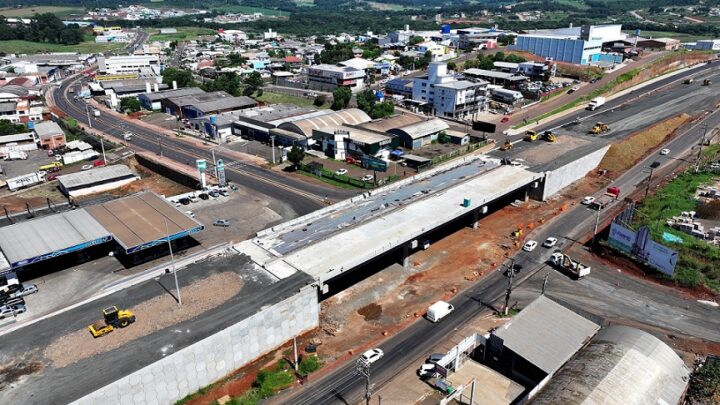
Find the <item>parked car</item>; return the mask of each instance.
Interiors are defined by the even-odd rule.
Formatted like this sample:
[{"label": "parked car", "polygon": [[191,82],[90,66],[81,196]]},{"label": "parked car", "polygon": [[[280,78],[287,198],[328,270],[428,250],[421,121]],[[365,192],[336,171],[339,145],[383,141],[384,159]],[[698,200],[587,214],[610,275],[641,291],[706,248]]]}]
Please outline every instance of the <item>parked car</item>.
[{"label": "parked car", "polygon": [[178,202],[183,205],[189,205],[191,202],[192,201],[188,198],[180,198]]},{"label": "parked car", "polygon": [[558,239],[554,237],[548,237],[544,242],[542,246],[548,248],[555,246],[558,241]]},{"label": "parked car", "polygon": [[106,164],[104,160],[100,159],[93,162],[93,166],[95,167],[104,166]]},{"label": "parked car", "polygon": [[668,155],[670,153],[670,149],[665,148],[660,151],[660,155]]},{"label": "parked car", "polygon": [[230,221],[226,219],[218,219],[213,222],[213,226],[228,227],[230,226]]},{"label": "parked car", "polygon": [[504,116],[501,120],[500,122],[503,123],[507,123],[510,119],[510,117],[508,116]]},{"label": "parked car", "polygon": [[208,194],[206,193],[201,193],[197,195],[199,196],[198,197],[203,200],[208,200],[210,198]]},{"label": "parked car", "polygon": [[195,214],[191,211],[185,211],[185,213],[189,216],[193,218],[195,218]]},{"label": "parked car", "polygon": [[1,307],[0,308],[0,319],[5,319],[6,317],[15,316],[15,312],[9,307],[7,306],[3,306]]},{"label": "parked car", "polygon": [[57,174],[53,174],[49,175],[46,179],[47,181],[51,181],[56,180],[59,175]]},{"label": "parked car", "polygon": [[34,284],[23,284],[21,289],[15,292],[12,296],[16,298],[21,297],[22,297],[36,293],[39,291],[37,286]]},{"label": "parked car", "polygon": [[383,357],[384,353],[381,349],[377,348],[373,348],[365,352],[361,355],[361,359],[368,364],[372,364],[378,360]]},{"label": "parked car", "polygon": [[525,251],[529,252],[533,251],[536,247],[537,246],[537,242],[533,240],[528,240],[524,245],[522,249]]},{"label": "parked car", "polygon": [[5,301],[0,301],[0,305],[4,306],[15,305],[25,305],[25,301],[23,297],[15,297],[13,298],[8,298],[7,297]]},{"label": "parked car", "polygon": [[343,168],[336,170],[335,174],[338,175],[346,175],[348,172],[348,170]]},{"label": "parked car", "polygon": [[7,305],[7,307],[11,309],[14,313],[15,315],[25,313],[27,310],[26,306],[22,304],[15,304],[11,305]]},{"label": "parked car", "polygon": [[430,363],[434,364],[438,362],[443,358],[445,357],[445,354],[441,353],[432,353],[434,354],[430,354],[426,360],[426,363]]},{"label": "parked car", "polygon": [[422,365],[421,365],[419,369],[418,370],[418,376],[422,379],[426,379],[432,377],[432,376],[435,372],[436,364],[426,363]]},{"label": "parked car", "polygon": [[93,167],[93,165],[87,164],[86,165],[82,165],[81,170],[85,171],[88,170],[92,169]]},{"label": "parked car", "polygon": [[221,189],[220,191],[219,189],[219,194],[223,196],[228,197],[229,195],[229,194],[226,189]]},{"label": "parked car", "polygon": [[219,191],[215,190],[211,190],[208,194],[210,197],[215,198],[219,197],[220,194]]},{"label": "parked car", "polygon": [[595,197],[591,196],[587,196],[583,198],[582,203],[584,205],[588,205],[592,204],[595,200]]},{"label": "parked car", "polygon": [[374,177],[372,174],[366,174],[360,179],[365,182],[373,181]]}]

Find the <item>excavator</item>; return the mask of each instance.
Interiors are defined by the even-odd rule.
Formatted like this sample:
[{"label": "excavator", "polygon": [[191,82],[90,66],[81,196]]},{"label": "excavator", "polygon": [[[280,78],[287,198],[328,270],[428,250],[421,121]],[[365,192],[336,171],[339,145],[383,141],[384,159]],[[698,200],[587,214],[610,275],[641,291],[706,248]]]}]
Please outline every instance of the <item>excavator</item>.
[{"label": "excavator", "polygon": [[133,312],[128,309],[119,310],[115,305],[102,310],[104,319],[95,322],[91,325],[88,328],[93,337],[97,338],[105,335],[117,328],[123,328],[135,322],[136,318]]},{"label": "excavator", "polygon": [[529,141],[531,142],[537,140],[538,136],[537,132],[533,130],[527,130],[524,139],[525,141]]},{"label": "excavator", "polygon": [[512,149],[513,148],[513,144],[508,140],[506,140],[504,144],[499,148],[502,151],[507,151]]},{"label": "excavator", "polygon": [[598,122],[591,128],[590,133],[596,135],[606,132],[610,131],[610,127],[606,124],[601,122]]},{"label": "excavator", "polygon": [[547,130],[549,131],[545,131],[542,136],[542,139],[548,142],[555,142],[557,138],[555,134],[552,133],[554,132]]}]

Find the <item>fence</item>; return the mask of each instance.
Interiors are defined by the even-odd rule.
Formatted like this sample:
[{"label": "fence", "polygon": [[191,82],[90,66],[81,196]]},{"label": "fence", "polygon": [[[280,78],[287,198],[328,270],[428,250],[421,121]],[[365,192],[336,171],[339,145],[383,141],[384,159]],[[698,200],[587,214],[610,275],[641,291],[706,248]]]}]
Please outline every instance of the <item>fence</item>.
[{"label": "fence", "polygon": [[438,164],[446,161],[475,151],[479,149],[488,143],[484,141],[478,143],[470,144],[455,150],[432,158],[433,164]]},{"label": "fence", "polygon": [[[373,189],[376,185],[372,182],[368,182],[343,175],[339,175],[329,170],[322,168],[318,169],[306,164],[300,164],[300,170],[322,178],[331,179],[331,180],[346,184],[359,188],[366,189]],[[391,175],[386,179],[377,185],[387,184],[397,180],[398,176]]]}]

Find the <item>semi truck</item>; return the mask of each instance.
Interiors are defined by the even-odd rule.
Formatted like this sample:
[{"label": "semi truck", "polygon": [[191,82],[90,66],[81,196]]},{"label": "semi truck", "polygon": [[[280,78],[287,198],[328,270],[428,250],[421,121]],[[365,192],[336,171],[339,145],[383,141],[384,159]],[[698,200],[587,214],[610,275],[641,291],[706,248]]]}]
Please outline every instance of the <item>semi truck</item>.
[{"label": "semi truck", "polygon": [[605,104],[606,100],[604,97],[596,97],[590,101],[588,105],[588,109],[592,111],[595,110],[601,106]]},{"label": "semi truck", "polygon": [[12,191],[42,183],[42,178],[36,173],[35,172],[19,176],[13,178],[7,179],[7,185],[9,190]]},{"label": "semi truck", "polygon": [[577,279],[578,279],[590,274],[592,268],[574,260],[567,255],[561,252],[555,252],[550,256],[549,262],[559,270],[564,271],[568,273]]},{"label": "semi truck", "polygon": [[596,199],[590,204],[590,208],[598,210],[604,209],[607,205],[619,198],[620,193],[620,189],[617,187],[608,187],[606,191],[603,195]]}]

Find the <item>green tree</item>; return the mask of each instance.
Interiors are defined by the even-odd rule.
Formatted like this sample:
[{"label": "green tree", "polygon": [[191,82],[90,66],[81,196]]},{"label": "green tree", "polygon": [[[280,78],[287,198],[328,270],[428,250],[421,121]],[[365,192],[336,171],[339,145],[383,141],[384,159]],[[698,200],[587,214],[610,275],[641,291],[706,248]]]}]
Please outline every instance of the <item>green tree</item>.
[{"label": "green tree", "polygon": [[493,57],[494,62],[495,61],[505,61],[506,56],[505,56],[504,52],[498,51],[498,53],[497,51]]},{"label": "green tree", "polygon": [[120,107],[121,111],[130,112],[135,112],[140,111],[142,107],[140,102],[137,98],[133,97],[128,97],[122,99],[120,103]]},{"label": "green tree", "polygon": [[301,163],[305,156],[305,151],[301,148],[296,145],[294,145],[288,153],[287,155],[287,159],[296,167]]},{"label": "green tree", "polygon": [[[208,92],[217,91],[224,91],[234,96],[242,95],[245,88],[242,84],[240,76],[233,72],[229,72],[220,75],[215,79],[202,85],[202,89]],[[255,91],[254,88],[251,93]]]},{"label": "green tree", "polygon": [[29,132],[27,127],[22,124],[15,124],[5,119],[0,119],[0,135],[9,135],[21,133]]},{"label": "green tree", "polygon": [[412,36],[409,40],[409,45],[414,46],[420,43],[424,42],[424,38],[421,36]]},{"label": "green tree", "polygon": [[443,131],[438,134],[438,142],[441,144],[445,144],[450,142],[450,138],[448,134],[444,131]]},{"label": "green tree", "polygon": [[339,87],[333,91],[333,103],[331,107],[335,111],[343,109],[347,107],[352,96],[352,92],[350,88],[344,87]]},{"label": "green tree", "polygon": [[165,68],[162,74],[163,79],[163,83],[171,86],[174,80],[177,84],[178,88],[191,87],[196,85],[192,74],[189,70],[174,68]]},{"label": "green tree", "polygon": [[315,106],[320,107],[324,105],[326,101],[326,96],[324,95],[317,95],[314,100],[313,103]]},{"label": "green tree", "polygon": [[452,61],[451,61],[447,63],[447,69],[455,71],[457,69],[457,65],[456,62]]},{"label": "green tree", "polygon": [[376,97],[374,91],[370,89],[365,89],[357,94],[356,97],[358,108],[369,114],[371,113],[376,102]]},{"label": "green tree", "polygon": [[385,101],[380,103],[375,104],[370,114],[371,118],[375,119],[387,117],[394,114],[394,107],[393,102]]}]

